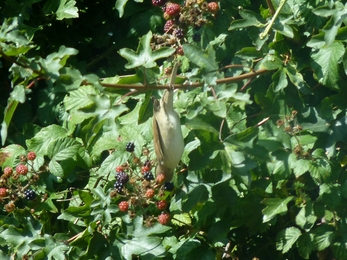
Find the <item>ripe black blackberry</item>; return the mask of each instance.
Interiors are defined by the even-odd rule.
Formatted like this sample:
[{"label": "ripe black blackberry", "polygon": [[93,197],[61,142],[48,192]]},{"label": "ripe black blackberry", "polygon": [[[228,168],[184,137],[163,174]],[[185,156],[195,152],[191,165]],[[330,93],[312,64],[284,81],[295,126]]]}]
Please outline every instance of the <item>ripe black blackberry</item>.
[{"label": "ripe black blackberry", "polygon": [[116,178],[118,182],[122,183],[124,185],[129,181],[129,177],[128,174],[122,171],[120,173],[119,171],[116,175]]},{"label": "ripe black blackberry", "polygon": [[34,200],[36,198],[36,194],[32,189],[28,189],[24,191],[25,198],[28,200]]},{"label": "ripe black blackberry", "polygon": [[148,171],[150,172],[145,172],[144,175],[144,179],[148,181],[154,180],[154,176],[153,176],[152,172]]},{"label": "ripe black blackberry", "polygon": [[178,28],[174,30],[174,35],[178,38],[183,38],[184,36],[184,31],[180,28]]},{"label": "ripe black blackberry", "polygon": [[174,186],[172,182],[165,182],[164,185],[164,190],[168,191],[172,191],[174,188]]},{"label": "ripe black blackberry", "polygon": [[163,6],[166,2],[166,0],[152,0],[152,4],[155,6]]},{"label": "ripe black blackberry", "polygon": [[135,146],[133,142],[128,142],[126,145],[126,151],[130,152],[134,152],[134,150]]},{"label": "ripe black blackberry", "polygon": [[122,192],[123,186],[124,186],[123,183],[122,183],[118,181],[116,181],[114,185],[115,190],[119,193]]}]

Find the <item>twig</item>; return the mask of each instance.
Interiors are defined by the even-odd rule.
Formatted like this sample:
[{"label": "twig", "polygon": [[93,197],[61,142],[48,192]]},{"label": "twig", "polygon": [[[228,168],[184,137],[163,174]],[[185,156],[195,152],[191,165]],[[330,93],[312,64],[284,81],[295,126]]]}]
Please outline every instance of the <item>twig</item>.
[{"label": "twig", "polygon": [[[104,83],[100,82],[101,85],[105,87],[113,88],[126,89],[136,89],[140,90],[155,89],[166,89],[170,88],[170,85],[144,85],[122,84],[116,84]],[[252,72],[247,73],[237,76],[225,78],[217,80],[216,81],[217,84],[224,84],[236,82],[246,79],[251,79],[255,77],[265,73],[269,71],[265,69],[259,69],[259,70]],[[192,88],[200,87],[204,85],[204,82],[194,82],[196,83],[174,84],[173,86],[176,90],[176,88],[180,89],[189,87]]]}]

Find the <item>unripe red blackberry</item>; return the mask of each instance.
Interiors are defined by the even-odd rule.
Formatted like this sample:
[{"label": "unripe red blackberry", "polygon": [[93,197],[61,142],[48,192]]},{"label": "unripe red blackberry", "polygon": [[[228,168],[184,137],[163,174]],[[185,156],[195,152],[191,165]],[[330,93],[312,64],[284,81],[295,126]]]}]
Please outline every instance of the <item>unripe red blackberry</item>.
[{"label": "unripe red blackberry", "polygon": [[28,173],[28,167],[26,165],[20,164],[16,167],[16,171],[18,174],[25,175]]},{"label": "unripe red blackberry", "polygon": [[163,225],[165,225],[169,223],[170,219],[170,215],[168,213],[162,212],[158,217],[158,222],[162,224]]},{"label": "unripe red blackberry", "polygon": [[141,167],[141,173],[144,174],[145,172],[149,172],[150,171],[150,167],[146,166],[142,166],[144,167]]},{"label": "unripe red blackberry", "polygon": [[161,200],[157,202],[157,208],[161,210],[162,210],[166,209],[167,205],[167,202],[165,200]]},{"label": "unripe red blackberry", "polygon": [[31,161],[35,160],[36,156],[36,153],[32,151],[30,152],[28,152],[27,157],[27,159]]},{"label": "unripe red blackberry", "polygon": [[208,11],[213,14],[216,14],[218,12],[219,8],[218,3],[214,2],[210,2],[209,4],[208,2]]},{"label": "unripe red blackberry", "polygon": [[7,178],[8,178],[12,175],[13,171],[14,170],[10,167],[8,166],[4,168],[2,177]]},{"label": "unripe red blackberry", "polygon": [[156,181],[160,184],[162,184],[165,180],[165,176],[162,172],[160,175],[159,173],[156,177]]},{"label": "unripe red blackberry", "polygon": [[124,171],[124,167],[122,166],[117,166],[116,169],[117,174],[119,172],[123,172]]},{"label": "unripe red blackberry", "polygon": [[172,32],[175,24],[174,20],[171,19],[171,20],[166,21],[165,25],[164,26],[164,32],[168,33]]},{"label": "unripe red blackberry", "polygon": [[155,191],[152,189],[147,189],[145,196],[150,199],[151,198],[153,198],[155,194]]},{"label": "unripe red blackberry", "polygon": [[118,206],[119,206],[119,210],[123,212],[124,212],[128,211],[129,207],[129,203],[127,201],[123,201],[121,202],[120,202]]},{"label": "unripe red blackberry", "polygon": [[180,12],[181,8],[179,4],[175,3],[173,3],[169,2],[169,4],[168,2],[165,9],[165,13],[166,13],[170,16],[172,17],[177,16]]},{"label": "unripe red blackberry", "polygon": [[183,56],[184,54],[183,48],[184,47],[180,46],[176,48],[176,53],[179,55]]},{"label": "unripe red blackberry", "polygon": [[2,187],[1,189],[0,187],[0,198],[5,197],[7,194],[7,189]]}]

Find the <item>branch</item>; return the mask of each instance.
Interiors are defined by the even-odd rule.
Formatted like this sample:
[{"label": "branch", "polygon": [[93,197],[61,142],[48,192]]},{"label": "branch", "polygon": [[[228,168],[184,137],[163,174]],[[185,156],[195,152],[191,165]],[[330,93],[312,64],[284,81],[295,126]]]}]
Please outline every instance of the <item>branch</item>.
[{"label": "branch", "polygon": [[[104,83],[100,82],[101,85],[105,87],[124,89],[135,89],[139,90],[156,89],[167,89],[171,86],[167,85],[142,85],[124,84],[116,84]],[[238,82],[245,79],[251,79],[267,72],[269,71],[265,69],[259,69],[259,70],[252,72],[246,73],[238,76],[225,78],[217,80],[216,81],[217,84],[225,84],[229,83]],[[179,88],[180,89],[190,87],[188,88],[193,88],[200,87],[204,85],[204,82],[198,82],[194,83],[176,84],[172,85],[175,89]]]}]

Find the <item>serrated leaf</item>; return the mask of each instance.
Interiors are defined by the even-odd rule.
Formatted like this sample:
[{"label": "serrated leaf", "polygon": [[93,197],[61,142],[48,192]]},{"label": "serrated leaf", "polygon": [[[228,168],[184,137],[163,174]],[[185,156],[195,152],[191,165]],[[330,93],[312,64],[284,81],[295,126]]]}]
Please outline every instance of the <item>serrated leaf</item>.
[{"label": "serrated leaf", "polygon": [[[187,213],[183,213],[181,214],[177,214],[173,215],[172,220],[171,218],[171,222],[173,225],[180,226],[191,225],[192,220],[191,219],[190,215]],[[170,207],[172,205],[171,203]]]},{"label": "serrated leaf", "polygon": [[152,68],[157,65],[155,61],[159,59],[165,58],[169,56],[175,52],[175,49],[166,47],[163,47],[157,50],[153,51],[152,50],[150,43],[152,36],[152,32],[150,31],[141,38],[136,52],[130,49],[126,48],[120,49],[119,54],[129,61],[125,66],[127,69],[131,69],[142,66],[146,68]]},{"label": "serrated leaf", "polygon": [[308,231],[312,228],[315,223],[317,219],[317,217],[315,214],[313,207],[313,204],[309,199],[304,206],[301,209],[295,218],[296,224],[307,231]]},{"label": "serrated leaf", "polygon": [[70,159],[75,157],[79,152],[81,147],[81,143],[80,143],[75,140],[71,138],[65,137],[66,138],[59,139],[54,142],[53,141],[47,151],[49,156],[53,159],[59,161]]},{"label": "serrated leaf", "polygon": [[202,130],[207,131],[213,133],[217,135],[219,134],[218,130],[214,128],[214,127],[204,120],[204,116],[201,115],[201,116],[193,118],[194,119],[188,120],[186,121],[185,126],[190,129],[193,130]]},{"label": "serrated leaf", "polygon": [[236,146],[240,148],[252,148],[256,139],[258,136],[259,129],[256,127],[249,127],[243,131],[236,134],[229,136],[223,141],[229,145],[233,145]]},{"label": "serrated leaf", "polygon": [[239,12],[240,16],[244,19],[236,20],[232,21],[232,22],[228,30],[233,30],[248,27],[254,26],[257,27],[263,27],[264,25],[261,16],[260,16],[256,13],[249,10],[247,10],[241,9]]},{"label": "serrated leaf", "polygon": [[281,230],[278,234],[276,240],[277,240],[276,245],[276,249],[282,251],[282,253],[285,253],[289,251],[300,236],[301,235],[301,231],[298,228],[294,227],[290,227],[283,230]]},{"label": "serrated leaf", "polygon": [[294,198],[293,196],[289,196],[289,197],[283,199],[279,198],[266,198],[261,202],[267,206],[262,210],[263,216],[263,223],[268,222],[273,219],[276,215],[282,215],[288,211],[287,206],[288,203]]},{"label": "serrated leaf", "polygon": [[60,4],[57,11],[56,10],[57,20],[60,20],[72,18],[79,18],[78,9],[75,5],[76,5],[76,1],[72,0],[60,0]]},{"label": "serrated leaf", "polygon": [[116,167],[126,162],[129,156],[129,154],[125,151],[121,151],[117,150],[111,154],[105,159],[101,165],[101,166],[97,173],[98,173],[99,176],[105,176],[109,174],[110,172],[115,171]]},{"label": "serrated leaf", "polygon": [[317,250],[321,251],[328,247],[332,245],[333,240],[335,236],[335,232],[334,227],[327,225],[321,225],[313,231],[314,237],[314,242],[316,246]]},{"label": "serrated leaf", "polygon": [[300,255],[305,259],[309,259],[310,254],[315,250],[315,245],[313,242],[313,234],[309,233],[303,233],[299,238],[298,240],[297,247]]},{"label": "serrated leaf", "polygon": [[313,62],[311,62],[312,69],[314,68],[320,83],[335,90],[339,90],[337,83],[340,77],[338,69],[341,59],[345,53],[345,49],[342,43],[335,42],[330,45],[326,45],[321,48],[316,52],[311,55]]},{"label": "serrated leaf", "polygon": [[1,135],[2,145],[4,145],[7,138],[8,132],[8,128],[11,122],[13,116],[19,103],[24,103],[26,98],[25,93],[25,89],[23,85],[16,85],[10,95],[10,97],[7,102],[7,105],[4,112],[4,117],[3,121],[1,125]]},{"label": "serrated leaf", "polygon": [[36,134],[34,138],[27,140],[26,144],[30,150],[36,151],[36,153],[39,153],[43,155],[47,155],[50,148],[51,143],[58,139],[65,137],[67,134],[67,130],[57,125],[51,125],[42,129]]},{"label": "serrated leaf", "polygon": [[206,72],[209,72],[214,71],[218,69],[218,65],[216,61],[215,52],[212,45],[208,45],[205,51],[201,49],[194,45],[188,44],[183,44],[183,48],[185,55],[189,60],[189,61],[193,63],[199,67],[206,70]]}]

